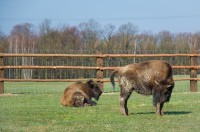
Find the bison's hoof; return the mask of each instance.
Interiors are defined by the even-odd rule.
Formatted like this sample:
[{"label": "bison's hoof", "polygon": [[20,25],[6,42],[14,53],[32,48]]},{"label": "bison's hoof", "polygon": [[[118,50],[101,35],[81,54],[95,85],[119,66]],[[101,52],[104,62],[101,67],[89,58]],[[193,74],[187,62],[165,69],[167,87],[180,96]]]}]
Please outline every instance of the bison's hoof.
[{"label": "bison's hoof", "polygon": [[165,114],[162,112],[160,113],[156,113],[157,116],[163,116]]},{"label": "bison's hoof", "polygon": [[121,114],[125,116],[128,116],[128,113],[121,111]]},{"label": "bison's hoof", "polygon": [[91,104],[85,103],[84,102],[84,106],[91,106]]},{"label": "bison's hoof", "polygon": [[161,116],[165,115],[164,114],[163,110],[160,112],[156,112],[156,115]]},{"label": "bison's hoof", "polygon": [[162,116],[162,115],[157,113],[156,115],[158,116]]}]

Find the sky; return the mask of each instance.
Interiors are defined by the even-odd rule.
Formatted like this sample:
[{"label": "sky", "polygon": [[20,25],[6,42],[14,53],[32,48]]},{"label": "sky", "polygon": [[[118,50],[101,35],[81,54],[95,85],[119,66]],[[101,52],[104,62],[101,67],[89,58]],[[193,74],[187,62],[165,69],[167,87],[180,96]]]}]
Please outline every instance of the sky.
[{"label": "sky", "polygon": [[116,28],[123,24],[132,23],[137,26],[140,32],[146,32],[157,33],[161,31],[165,30],[169,31],[173,33],[186,32],[200,32],[200,0],[0,0],[0,31],[7,35],[9,35],[13,27],[18,24],[29,23],[33,24],[37,30],[39,26],[45,19],[50,19],[53,26],[57,26],[61,24],[66,24],[72,26],[76,26],[83,22],[88,22],[91,18],[97,22],[102,26],[109,24],[113,24]]}]

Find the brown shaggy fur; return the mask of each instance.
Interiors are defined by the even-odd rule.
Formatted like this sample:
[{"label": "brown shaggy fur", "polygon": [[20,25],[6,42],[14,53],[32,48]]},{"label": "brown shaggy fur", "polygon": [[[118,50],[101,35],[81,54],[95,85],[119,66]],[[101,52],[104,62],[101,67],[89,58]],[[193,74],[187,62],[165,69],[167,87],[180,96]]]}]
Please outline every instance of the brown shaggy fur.
[{"label": "brown shaggy fur", "polygon": [[163,113],[162,109],[164,105],[164,103],[169,101],[171,96],[172,91],[174,86],[174,82],[172,76],[172,67],[165,61],[153,60],[155,61],[149,61],[141,63],[131,64],[117,69],[112,72],[110,79],[113,86],[114,88],[114,76],[116,75],[118,79],[120,88],[121,89],[120,94],[120,105],[121,113],[125,115],[128,115],[127,101],[131,94],[134,89],[138,94],[149,95],[153,95],[153,105],[155,106],[157,115],[163,115]]},{"label": "brown shaggy fur", "polygon": [[93,98],[95,98],[97,101],[102,93],[102,92],[100,88],[97,83],[92,80],[90,80],[85,83],[79,82],[78,82],[67,87],[64,92],[61,98],[61,104],[64,106],[73,106],[77,107],[86,106],[91,106],[96,105],[96,102],[91,100]]}]

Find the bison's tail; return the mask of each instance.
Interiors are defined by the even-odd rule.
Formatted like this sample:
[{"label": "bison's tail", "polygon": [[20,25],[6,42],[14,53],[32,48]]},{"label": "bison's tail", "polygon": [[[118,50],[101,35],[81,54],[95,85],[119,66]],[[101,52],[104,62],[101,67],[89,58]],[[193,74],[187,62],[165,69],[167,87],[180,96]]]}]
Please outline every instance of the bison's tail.
[{"label": "bison's tail", "polygon": [[115,75],[118,71],[118,69],[117,69],[113,71],[110,77],[110,80],[113,87],[113,91],[115,91],[115,83],[114,79]]}]

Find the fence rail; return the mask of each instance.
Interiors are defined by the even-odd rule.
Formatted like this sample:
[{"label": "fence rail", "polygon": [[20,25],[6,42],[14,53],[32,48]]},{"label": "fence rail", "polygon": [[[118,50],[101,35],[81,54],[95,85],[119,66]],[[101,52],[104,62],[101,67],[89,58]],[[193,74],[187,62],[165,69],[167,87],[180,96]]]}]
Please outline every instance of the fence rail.
[{"label": "fence rail", "polygon": [[[13,82],[73,82],[82,81],[86,81],[89,79],[0,79],[0,81]],[[174,78],[175,81],[183,81],[187,80],[200,81],[200,78]],[[95,81],[102,82],[110,82],[110,80],[108,79],[94,79]]]},{"label": "fence rail", "polygon": [[3,57],[74,57],[72,58],[77,57],[96,57],[94,58],[99,57],[99,58],[114,57],[156,57],[154,56],[159,57],[196,57],[200,56],[200,54],[194,53],[195,54],[190,53],[192,54],[100,54],[102,53],[96,54],[16,54],[18,53],[14,54],[4,53],[0,53],[0,56]]},{"label": "fence rail", "polygon": [[[197,81],[200,81],[200,78],[197,78],[197,70],[200,69],[200,65],[198,65],[197,59],[200,55],[200,54],[100,54],[102,53],[94,54],[16,54],[0,53],[0,94],[4,93],[4,83],[5,81],[12,82],[34,82],[71,82],[80,81],[84,81],[87,79],[5,79],[4,76],[4,69],[73,69],[92,70],[96,70],[96,79],[100,84],[103,89],[103,83],[109,81],[108,79],[104,79],[103,76],[103,71],[108,70],[112,70],[118,67],[104,67],[103,64],[104,58],[109,58],[136,57],[186,57],[190,57],[190,65],[188,66],[172,66],[174,70],[175,69],[190,69],[190,78],[175,78],[175,80],[179,81],[186,80],[190,80],[190,91],[196,92],[197,90]],[[96,66],[27,66],[6,66],[3,64],[4,60],[4,57],[63,57],[80,58],[84,57],[91,58],[96,58]]]},{"label": "fence rail", "polygon": [[[0,66],[0,69],[85,69],[89,70],[87,69],[92,70],[113,70],[117,68],[120,68],[118,67],[102,67],[86,66]],[[200,66],[172,66],[173,69],[200,69]]]}]

